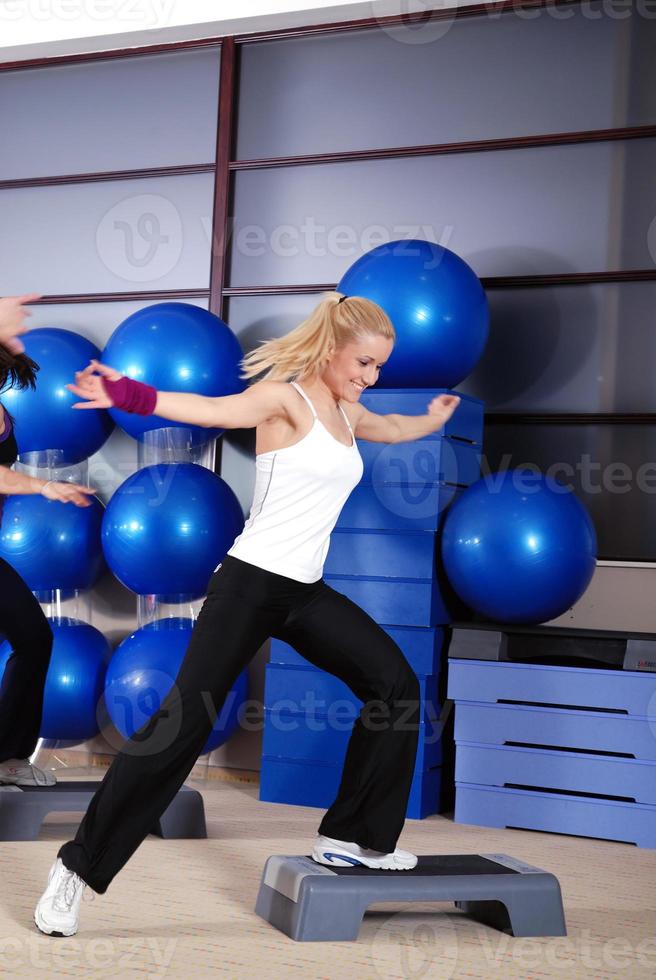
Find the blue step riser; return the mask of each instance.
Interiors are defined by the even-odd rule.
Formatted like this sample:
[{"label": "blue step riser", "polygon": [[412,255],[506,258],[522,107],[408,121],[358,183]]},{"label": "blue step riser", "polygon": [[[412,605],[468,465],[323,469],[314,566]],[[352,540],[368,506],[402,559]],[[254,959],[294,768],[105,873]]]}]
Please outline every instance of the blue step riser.
[{"label": "blue step riser", "polygon": [[489,788],[457,783],[454,822],[487,827],[509,827],[629,842],[648,848],[656,848],[656,807],[643,805],[591,800],[555,794],[544,794],[500,788]]},{"label": "blue step riser", "polygon": [[358,446],[364,465],[362,482],[377,485],[388,483],[399,484],[411,484],[417,488],[444,483],[468,487],[480,477],[481,459],[480,448],[449,439],[432,438],[394,444],[383,444],[358,440]]},{"label": "blue step riser", "polygon": [[[447,389],[374,389],[363,392],[360,400],[364,407],[378,414],[397,414],[420,415],[426,414],[430,402],[437,395],[444,393],[448,394],[455,393]],[[484,422],[484,403],[480,400],[456,391],[461,399],[460,405],[441,431],[446,437],[457,438],[481,445],[482,441]]]},{"label": "blue step riser", "polygon": [[440,530],[448,507],[461,491],[450,485],[442,485],[435,487],[410,487],[406,485],[373,485],[361,483],[357,485],[348,498],[339,516],[336,527],[341,529],[408,530]]},{"label": "blue step riser", "polygon": [[512,746],[494,747],[458,742],[456,748],[455,781],[493,786],[516,785],[629,798],[639,803],[656,805],[656,763],[542,750],[533,750]]},{"label": "blue step riser", "polygon": [[[341,766],[323,766],[269,759],[263,756],[260,777],[260,801],[322,808],[327,809],[333,802],[337,794],[341,777]],[[442,769],[438,768],[416,776],[413,781],[406,814],[409,819],[422,819],[426,816],[438,812]]]},{"label": "blue step riser", "polygon": [[[309,711],[321,717],[331,717],[336,711],[343,718],[347,715],[349,705],[359,712],[362,703],[345,683],[333,675],[322,671],[269,663],[266,667],[264,703],[266,708],[280,712],[305,714]],[[420,697],[430,724],[439,717],[440,709],[438,702],[438,678],[434,676],[419,677]]]},{"label": "blue step riser", "polygon": [[463,701],[455,703],[455,741],[472,741],[496,744],[516,742],[553,747],[627,753],[639,759],[656,761],[656,720],[623,715],[613,715],[588,711],[578,711],[507,705],[493,705]]},{"label": "blue step riser", "polygon": [[[352,728],[343,723],[336,727],[328,718],[314,718],[308,721],[305,716],[265,711],[265,720],[262,751],[265,756],[292,759],[300,761],[342,765],[345,755]],[[434,768],[442,763],[442,747],[439,730],[423,722],[420,726],[415,771],[420,772]]]},{"label": "blue step riser", "polygon": [[325,580],[332,588],[348,597],[369,614],[377,623],[389,625],[427,627],[448,624],[451,619],[451,615],[436,581],[430,582],[414,582],[398,579],[385,581],[360,578],[351,579],[325,574]]},{"label": "blue step riser", "polygon": [[[495,702],[500,699],[621,710],[631,715],[656,717],[656,673],[515,663],[453,659],[449,661],[448,696],[457,701]],[[656,737],[656,719],[654,733]]]},{"label": "blue step riser", "polygon": [[437,533],[432,531],[410,532],[335,530],[333,534],[324,567],[324,575],[376,577],[387,577],[392,580],[408,578],[431,580],[436,572]]},{"label": "blue step riser", "polygon": [[[411,628],[388,627],[381,627],[399,646],[410,666],[417,675],[440,674],[441,654],[444,639],[444,631],[441,627]],[[284,663],[319,670],[288,644],[278,639],[272,639],[270,646],[270,662],[275,663]]]}]

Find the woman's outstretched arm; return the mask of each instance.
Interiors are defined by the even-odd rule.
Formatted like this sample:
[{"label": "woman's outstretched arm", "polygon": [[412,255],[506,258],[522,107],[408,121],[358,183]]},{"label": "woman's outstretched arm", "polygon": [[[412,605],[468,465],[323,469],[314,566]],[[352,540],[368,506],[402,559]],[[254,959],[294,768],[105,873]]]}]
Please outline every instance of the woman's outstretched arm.
[{"label": "woman's outstretched arm", "polygon": [[[260,381],[238,394],[219,397],[210,397],[189,393],[157,391],[151,414],[173,421],[211,428],[251,428],[268,419],[286,414],[289,397],[289,386],[283,382],[273,381]],[[93,360],[84,371],[76,373],[76,382],[65,386],[84,401],[73,404],[73,409],[114,408],[114,403],[107,389],[111,390],[111,383],[120,381],[123,376],[113,368]],[[106,389],[103,378],[110,382]]]},{"label": "woman's outstretched arm", "polygon": [[364,440],[376,442],[395,443],[420,439],[441,429],[451,417],[460,403],[459,396],[442,394],[432,399],[424,415],[412,415],[393,414],[381,415],[368,411],[363,405],[358,405],[354,429],[356,437]]}]

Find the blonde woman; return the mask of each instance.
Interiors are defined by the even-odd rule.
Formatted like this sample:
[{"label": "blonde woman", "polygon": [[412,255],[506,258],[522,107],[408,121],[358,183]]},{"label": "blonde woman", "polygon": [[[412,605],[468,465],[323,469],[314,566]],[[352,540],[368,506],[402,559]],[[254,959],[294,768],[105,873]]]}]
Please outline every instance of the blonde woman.
[{"label": "blonde woman", "polygon": [[[256,428],[256,482],[252,507],[244,528],[213,575],[174,688],[150,722],[125,743],[102,782],[74,839],[63,845],[51,870],[48,886],[35,911],[36,925],[47,934],[72,935],[77,931],[80,901],[86,885],[102,894],[173,799],[193,767],[215,721],[208,711],[208,701],[218,714],[234,682],[263,643],[272,635],[286,640],[316,666],[341,678],[365,704],[351,734],[337,797],[321,822],[311,856],[323,864],[404,870],[414,868],[417,857],[395,847],[403,825],[415,761],[419,714],[419,683],[398,646],[361,608],[323,582],[322,571],[331,533],[341,509],[364,469],[355,438],[387,443],[414,440],[441,429],[460,402],[456,395],[434,397],[424,416],[376,415],[358,404],[362,391],[375,383],[395,344],[394,326],[381,308],[365,298],[326,294],[309,318],[285,336],[266,342],[243,359],[244,377],[261,379],[239,394],[216,398],[160,391],[123,377],[109,367],[93,361],[69,387],[82,400],[75,408],[117,408],[207,427]],[[375,707],[375,725],[367,720]]]}]

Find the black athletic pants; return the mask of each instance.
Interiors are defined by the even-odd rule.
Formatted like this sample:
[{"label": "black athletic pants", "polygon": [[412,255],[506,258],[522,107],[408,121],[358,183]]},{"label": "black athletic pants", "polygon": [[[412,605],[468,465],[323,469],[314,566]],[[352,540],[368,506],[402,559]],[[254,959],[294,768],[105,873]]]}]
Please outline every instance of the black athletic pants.
[{"label": "black athletic pants", "polygon": [[419,719],[419,682],[397,645],[363,610],[321,580],[307,585],[228,556],[210,580],[208,591],[174,687],[150,721],[122,746],[91,802],[74,840],[63,845],[58,853],[66,867],[76,872],[93,890],[102,894],[153,827],[190,773],[235,680],[267,638],[273,635],[290,643],[313,664],[341,678],[364,703],[350,739],[337,797],[320,824],[320,833],[387,853],[393,851],[403,825],[415,762]]},{"label": "black athletic pants", "polygon": [[11,644],[13,651],[6,664],[0,687],[0,763],[12,758],[22,759],[29,758],[37,744],[42,715],[44,686],[52,649],[52,631],[39,603],[22,578],[10,564],[0,557],[0,630]]}]

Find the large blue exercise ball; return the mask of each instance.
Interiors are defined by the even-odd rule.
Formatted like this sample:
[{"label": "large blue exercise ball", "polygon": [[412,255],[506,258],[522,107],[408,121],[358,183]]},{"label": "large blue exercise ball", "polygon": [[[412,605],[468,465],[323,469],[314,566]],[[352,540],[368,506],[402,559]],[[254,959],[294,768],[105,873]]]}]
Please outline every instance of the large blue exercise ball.
[{"label": "large blue exercise ball", "polygon": [[12,565],[37,595],[59,588],[66,597],[76,591],[93,588],[105,569],[101,538],[101,531],[104,507],[96,497],[90,497],[90,505],[85,507],[49,500],[41,495],[12,495],[6,498],[0,532],[0,556]]},{"label": "large blue exercise ball", "polygon": [[[125,737],[130,737],[144,725],[158,709],[173,686],[191,638],[193,624],[191,620],[182,618],[169,618],[154,621],[135,631],[118,646],[111,659],[107,672],[105,686],[105,704],[109,715],[117,729]],[[248,695],[248,677],[245,669],[237,679],[220,711],[208,702],[208,711],[212,708],[218,713],[212,731],[200,753],[204,754],[213,750],[226,742],[238,726],[240,710]],[[221,656],[220,637],[217,637],[217,657]]]},{"label": "large blue exercise ball", "polygon": [[452,251],[431,242],[413,239],[396,241],[376,247],[357,260],[344,275],[337,286],[338,291],[350,296],[360,296],[376,302],[392,320],[397,337],[393,352],[381,373],[377,387],[453,388],[469,375],[482,355],[489,333],[489,315],[487,299],[480,281],[467,263]]},{"label": "large blue exercise ball", "polygon": [[597,543],[595,529],[588,512],[573,492],[549,476],[519,469],[487,475],[466,489],[449,509],[443,528],[442,553],[446,574],[457,594],[475,611],[493,620],[506,623],[541,623],[559,616],[575,603],[586,590],[595,569]]},{"label": "large blue exercise ball", "polygon": [[[152,385],[159,390],[193,393],[213,397],[224,396],[241,392],[245,386],[239,375],[239,366],[243,353],[237,339],[228,326],[217,316],[194,305],[177,302],[165,302],[149,306],[134,313],[121,323],[111,336],[102,354],[102,361],[129,377]],[[138,440],[148,431],[165,427],[183,427],[191,429],[194,443],[200,444],[221,434],[221,428],[205,428],[172,421],[156,416],[140,416],[110,408],[110,414],[122,429]]]},{"label": "large blue exercise ball", "polygon": [[170,602],[181,596],[198,598],[205,594],[209,578],[243,527],[243,513],[235,494],[220,477],[205,467],[191,463],[173,463],[148,466],[131,475],[115,492],[109,502],[103,519],[102,538],[105,556],[110,569],[125,586],[138,594],[157,594]]},{"label": "large blue exercise ball", "polygon": [[106,410],[73,410],[71,405],[80,400],[64,386],[75,381],[74,374],[88,365],[89,361],[100,357],[100,351],[92,342],[72,331],[58,328],[45,327],[29,331],[24,337],[25,353],[40,365],[35,390],[8,389],[1,398],[16,422],[16,437],[20,454],[51,449],[61,450],[58,465],[71,465],[86,459],[100,449],[114,428],[114,423]]},{"label": "large blue exercise ball", "polygon": [[[95,737],[99,733],[98,710],[104,689],[105,675],[111,652],[110,644],[101,632],[88,624],[72,618],[49,619],[53,634],[53,648],[45,684],[42,720],[39,735],[47,740],[67,741],[73,744]],[[13,651],[9,642],[5,641],[0,647],[0,678]]]}]

